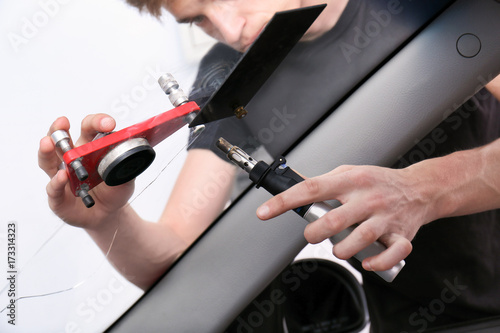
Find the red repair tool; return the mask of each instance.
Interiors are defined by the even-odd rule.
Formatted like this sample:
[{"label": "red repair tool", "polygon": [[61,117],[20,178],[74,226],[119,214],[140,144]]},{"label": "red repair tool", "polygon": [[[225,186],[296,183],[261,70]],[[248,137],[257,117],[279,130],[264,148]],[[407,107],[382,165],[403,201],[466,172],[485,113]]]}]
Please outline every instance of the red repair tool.
[{"label": "red repair tool", "polygon": [[155,153],[152,147],[159,143],[190,122],[200,110],[199,106],[194,102],[190,102],[175,80],[169,73],[158,79],[161,87],[169,97],[175,108],[153,117],[147,120],[116,132],[99,134],[93,141],[75,148],[71,147],[68,133],[62,129],[52,133],[51,137],[55,145],[64,153],[63,158],[70,181],[70,186],[73,194],[81,198],[88,209],[94,205],[94,201],[88,192],[103,181],[110,186],[121,185],[133,179],[143,172],[154,161]]},{"label": "red repair tool", "polygon": [[152,147],[169,136],[188,123],[190,127],[232,116],[243,118],[247,113],[245,107],[323,10],[326,5],[319,5],[276,13],[255,41],[238,62],[224,82],[206,103],[201,111],[197,104],[188,100],[173,77],[169,73],[158,79],[162,88],[169,97],[175,108],[143,122],[110,134],[100,134],[94,141],[75,148],[71,147],[68,133],[64,131],[57,131],[52,134],[52,138],[57,147],[64,153],[63,157],[69,177],[72,191],[75,196],[80,196],[87,207],[93,206],[94,202],[88,191],[103,181],[108,185],[120,185],[134,178],[144,171],[152,162],[155,156]]}]

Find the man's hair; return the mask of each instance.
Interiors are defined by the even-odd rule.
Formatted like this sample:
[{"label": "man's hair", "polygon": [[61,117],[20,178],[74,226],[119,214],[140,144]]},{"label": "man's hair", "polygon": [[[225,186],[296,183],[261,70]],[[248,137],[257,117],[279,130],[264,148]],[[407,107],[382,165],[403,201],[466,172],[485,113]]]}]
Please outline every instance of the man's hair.
[{"label": "man's hair", "polygon": [[145,10],[145,9],[154,16],[157,17],[161,16],[161,11],[164,0],[126,0],[128,4],[129,4],[137,8],[141,11]]}]

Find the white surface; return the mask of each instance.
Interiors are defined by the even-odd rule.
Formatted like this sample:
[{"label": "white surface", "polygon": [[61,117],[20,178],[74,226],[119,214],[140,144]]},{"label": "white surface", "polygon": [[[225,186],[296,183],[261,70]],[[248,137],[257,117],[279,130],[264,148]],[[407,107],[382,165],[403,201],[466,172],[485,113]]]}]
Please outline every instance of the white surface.
[{"label": "white surface", "polygon": [[[78,287],[69,291],[50,296],[19,300],[16,316],[16,326],[8,325],[5,311],[0,316],[0,332],[100,332],[110,324],[143,293],[116,273],[84,231],[64,225],[48,208],[45,189],[48,178],[37,166],[38,141],[46,134],[51,123],[59,116],[66,115],[72,124],[72,136],[78,137],[80,122],[86,114],[104,112],[116,117],[118,130],[172,108],[167,98],[156,83],[157,78],[165,72],[172,72],[186,91],[195,75],[196,62],[208,44],[199,42],[181,41],[178,25],[168,16],[161,22],[126,5],[124,0],[24,0],[26,1],[0,1],[0,107],[2,119],[0,155],[2,159],[0,169],[2,177],[0,243],[0,290],[4,288],[7,269],[6,237],[8,221],[15,221],[18,227],[17,240],[17,296],[38,295]],[[153,165],[137,182],[137,193],[147,186],[168,165],[157,180],[133,204],[143,217],[154,221],[159,216],[184,158],[187,130],[183,129],[173,137],[156,147],[157,157]],[[5,289],[0,295],[0,308],[4,308],[9,300]],[[179,155],[169,164],[179,151]]]}]

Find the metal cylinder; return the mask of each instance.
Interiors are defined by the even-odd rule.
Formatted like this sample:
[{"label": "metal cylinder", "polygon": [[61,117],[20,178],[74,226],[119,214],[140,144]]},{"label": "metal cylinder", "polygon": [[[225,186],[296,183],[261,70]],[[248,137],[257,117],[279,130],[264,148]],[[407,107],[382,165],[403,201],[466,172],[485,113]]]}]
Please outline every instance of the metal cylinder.
[{"label": "metal cylinder", "polygon": [[178,82],[175,79],[170,72],[161,76],[158,80],[158,82],[163,91],[167,94],[173,106],[177,107],[189,101],[187,96],[179,86]]},{"label": "metal cylinder", "polygon": [[92,208],[90,207],[94,206],[95,202],[91,195],[89,194],[87,190],[81,190],[78,192],[78,196],[82,199],[82,201],[87,208]]},{"label": "metal cylinder", "polygon": [[[68,133],[64,130],[57,130],[51,134],[51,138],[55,146],[61,150],[64,154],[65,153],[73,148],[70,143],[70,138]],[[73,160],[70,164],[79,180],[82,181],[86,180],[89,176],[87,171],[79,160]]]},{"label": "metal cylinder", "polygon": [[51,138],[56,147],[60,148],[63,152],[64,153],[71,149],[71,145],[69,143],[69,135],[66,131],[62,130],[57,130],[51,134]]}]

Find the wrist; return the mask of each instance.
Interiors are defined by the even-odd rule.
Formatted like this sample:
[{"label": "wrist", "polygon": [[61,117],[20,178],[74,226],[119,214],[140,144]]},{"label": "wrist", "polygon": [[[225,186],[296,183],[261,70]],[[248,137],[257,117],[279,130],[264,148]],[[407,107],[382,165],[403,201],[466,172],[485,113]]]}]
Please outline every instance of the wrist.
[{"label": "wrist", "polygon": [[490,202],[493,195],[491,189],[492,185],[486,180],[493,177],[485,177],[485,171],[488,167],[488,154],[486,147],[456,152],[446,156],[423,161],[408,167],[409,172],[418,180],[418,192],[429,201],[429,217],[432,221],[441,218],[465,215],[494,208],[494,204]]},{"label": "wrist", "polygon": [[86,225],[85,229],[89,234],[98,233],[105,233],[110,231],[108,230],[115,230],[121,222],[128,219],[130,215],[134,212],[129,205],[125,205],[112,211],[101,211],[94,215],[95,220],[93,223]]},{"label": "wrist", "polygon": [[429,159],[413,164],[405,169],[412,181],[414,191],[422,204],[423,213],[425,218],[424,224],[428,223],[435,220],[453,215],[457,208],[456,201],[454,197],[457,184],[454,178],[456,174],[453,170],[453,166],[451,162],[446,160],[451,156]]}]

